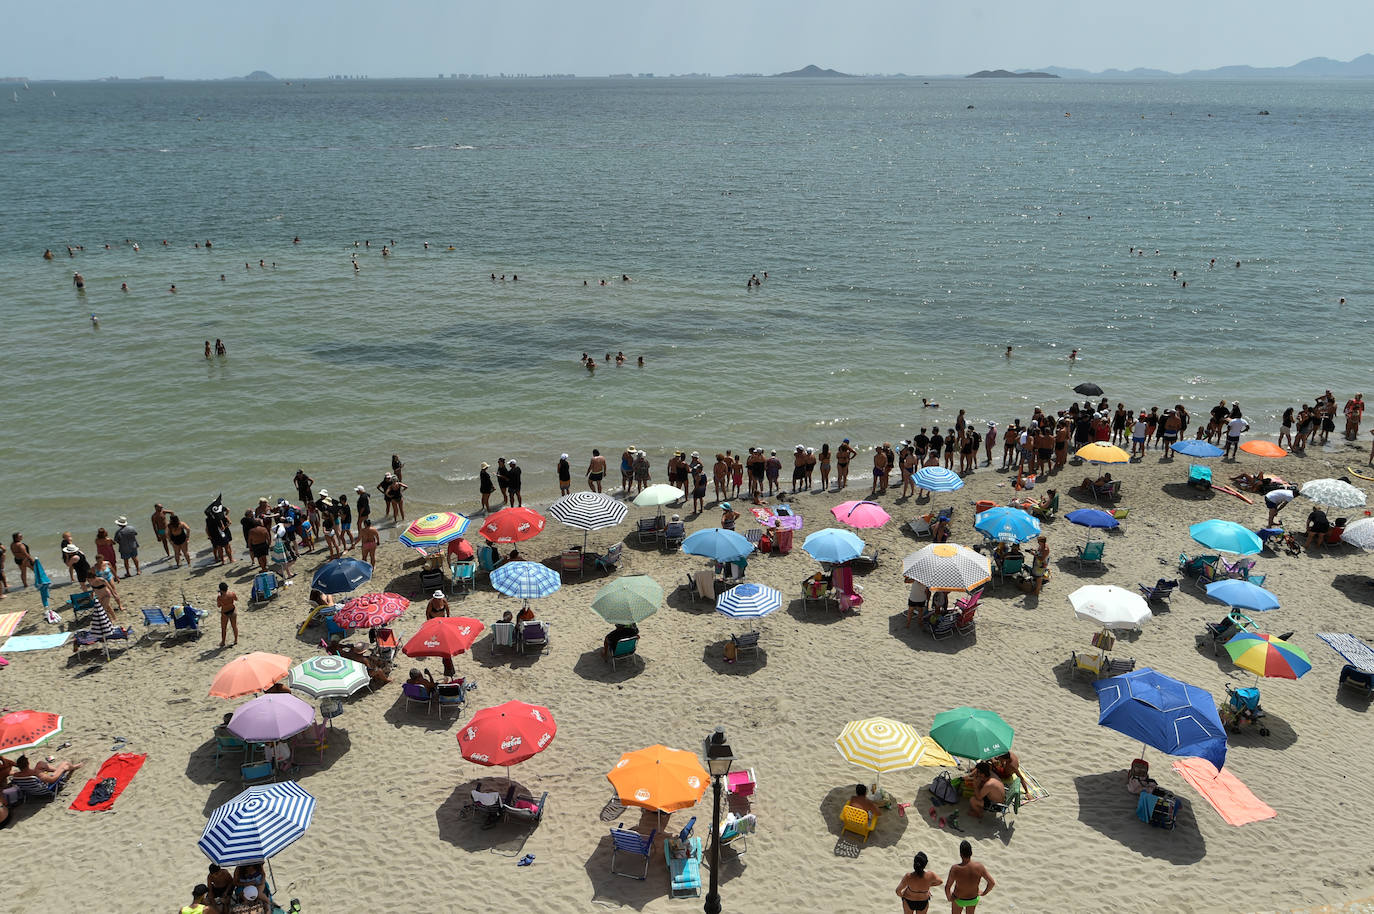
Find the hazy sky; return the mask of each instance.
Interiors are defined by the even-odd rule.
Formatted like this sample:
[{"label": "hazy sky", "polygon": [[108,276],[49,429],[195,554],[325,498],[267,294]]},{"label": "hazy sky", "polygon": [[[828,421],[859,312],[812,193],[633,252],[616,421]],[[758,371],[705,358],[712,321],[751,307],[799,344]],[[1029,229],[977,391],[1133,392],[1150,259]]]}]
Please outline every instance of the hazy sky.
[{"label": "hazy sky", "polygon": [[812,63],[854,73],[961,74],[984,68],[1022,68],[1055,65],[1092,69],[1146,66],[1176,71],[1241,63],[1280,67],[1314,55],[1346,60],[1374,49],[1374,2],[1366,0],[1209,0],[942,0],[454,0],[242,0],[130,3],[113,0],[66,0],[62,4],[27,3],[10,6],[0,41],[0,74],[45,78],[163,75],[172,78],[220,78],[262,69],[281,77],[317,77],[334,73],[429,77],[441,72],[605,74],[619,72],[775,73]]}]

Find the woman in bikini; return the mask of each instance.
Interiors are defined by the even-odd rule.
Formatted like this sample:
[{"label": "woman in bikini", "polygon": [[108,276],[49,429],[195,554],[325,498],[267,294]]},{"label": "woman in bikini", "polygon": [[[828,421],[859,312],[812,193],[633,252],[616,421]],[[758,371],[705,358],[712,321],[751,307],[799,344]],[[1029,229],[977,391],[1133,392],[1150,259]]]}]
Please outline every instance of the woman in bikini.
[{"label": "woman in bikini", "polygon": [[928,857],[924,852],[918,852],[913,859],[913,870],[904,876],[896,889],[896,894],[903,900],[905,914],[912,914],[928,910],[931,894],[931,889],[942,884],[942,878],[927,871]]}]

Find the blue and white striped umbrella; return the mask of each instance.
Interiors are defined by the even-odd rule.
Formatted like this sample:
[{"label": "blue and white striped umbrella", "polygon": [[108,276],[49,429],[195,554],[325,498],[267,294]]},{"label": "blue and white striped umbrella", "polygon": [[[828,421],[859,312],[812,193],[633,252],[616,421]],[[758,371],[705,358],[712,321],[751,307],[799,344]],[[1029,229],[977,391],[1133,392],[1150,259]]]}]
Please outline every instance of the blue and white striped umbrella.
[{"label": "blue and white striped umbrella", "polygon": [[315,798],[294,782],[288,781],[250,787],[211,814],[198,845],[211,861],[223,868],[267,860],[301,837],[309,826],[316,803]]},{"label": "blue and white striped umbrella", "polygon": [[964,486],[964,480],[952,470],[937,466],[921,467],[912,475],[912,479],[919,488],[935,492],[950,492],[958,490]]},{"label": "blue and white striped umbrella", "polygon": [[756,618],[764,616],[779,609],[782,604],[782,593],[771,587],[754,583],[742,583],[722,594],[717,598],[717,611],[725,615],[735,618]]},{"label": "blue and white striped umbrella", "polygon": [[561,578],[558,572],[540,563],[527,561],[518,561],[505,564],[495,569],[490,576],[492,587],[503,594],[527,600],[549,596],[561,588]]}]

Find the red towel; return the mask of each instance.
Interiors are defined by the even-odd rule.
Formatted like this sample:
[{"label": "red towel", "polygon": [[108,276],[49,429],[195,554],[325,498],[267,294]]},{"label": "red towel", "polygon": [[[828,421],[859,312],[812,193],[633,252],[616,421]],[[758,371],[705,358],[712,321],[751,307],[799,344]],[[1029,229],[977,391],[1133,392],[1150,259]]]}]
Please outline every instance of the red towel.
[{"label": "red towel", "polygon": [[[145,754],[119,753],[112,756],[102,764],[96,776],[87,782],[76,799],[69,808],[74,810],[91,811],[108,810],[142,766],[147,757]],[[117,782],[112,796],[103,803],[93,805],[89,801],[92,792],[99,783],[106,778],[115,778]]]}]

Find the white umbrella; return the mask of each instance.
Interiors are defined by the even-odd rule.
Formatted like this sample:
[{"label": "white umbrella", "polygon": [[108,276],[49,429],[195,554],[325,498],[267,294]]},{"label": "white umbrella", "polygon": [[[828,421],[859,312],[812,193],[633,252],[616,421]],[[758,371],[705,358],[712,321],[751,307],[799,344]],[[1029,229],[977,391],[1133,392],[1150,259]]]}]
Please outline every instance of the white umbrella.
[{"label": "white umbrella", "polygon": [[1154,617],[1147,603],[1138,593],[1112,585],[1086,585],[1069,594],[1068,599],[1077,617],[1100,625],[1107,629],[1140,628],[1142,623]]},{"label": "white umbrella", "polygon": [[682,489],[666,484],[656,484],[648,487],[636,495],[633,501],[634,505],[645,507],[645,506],[658,507],[685,499],[686,494]]},{"label": "white umbrella", "polygon": [[1344,542],[1366,551],[1374,551],[1374,517],[1361,518],[1346,526],[1341,538]]},{"label": "white umbrella", "polygon": [[1320,504],[1328,507],[1342,509],[1358,507],[1366,504],[1366,495],[1362,490],[1351,484],[1334,478],[1324,478],[1307,482],[1301,488],[1301,494]]}]

